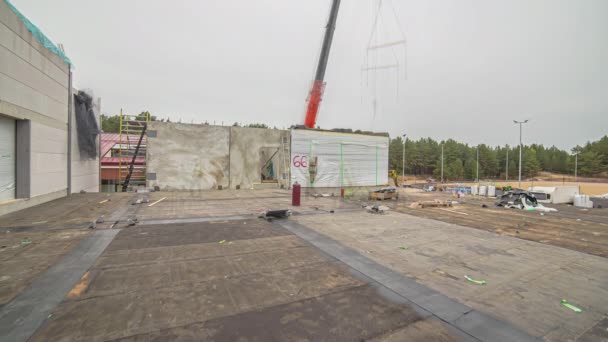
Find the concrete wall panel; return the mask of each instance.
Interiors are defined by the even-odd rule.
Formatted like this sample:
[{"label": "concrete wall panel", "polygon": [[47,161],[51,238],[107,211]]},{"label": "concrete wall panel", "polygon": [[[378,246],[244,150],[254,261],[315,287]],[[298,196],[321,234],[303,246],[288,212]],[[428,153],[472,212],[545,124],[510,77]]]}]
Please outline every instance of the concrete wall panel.
[{"label": "concrete wall panel", "polygon": [[[67,105],[68,99],[68,90],[65,84],[58,82],[16,55],[5,47],[0,45],[0,58],[3,62],[0,65],[0,73],[17,80],[29,87],[37,90],[45,95],[62,104]],[[64,74],[66,82],[68,76]]]},{"label": "concrete wall panel", "polygon": [[[47,126],[37,122],[33,122],[33,133],[36,134],[32,136],[32,149],[37,152],[58,153],[67,154],[67,129],[60,129]],[[56,149],[52,150],[52,146],[56,146]]]},{"label": "concrete wall panel", "polygon": [[[32,122],[31,131],[32,138],[31,151],[31,164],[30,168],[31,178],[31,195],[36,196],[67,189],[67,131],[49,127],[36,122]],[[57,150],[50,150],[48,146],[57,146]]]},{"label": "concrete wall panel", "polygon": [[16,56],[22,59],[54,80],[67,87],[67,79],[68,71],[67,66],[61,67],[48,60],[47,53],[43,54],[38,49],[34,48],[26,41],[12,31],[4,24],[0,22],[0,45],[11,51]]},{"label": "concrete wall panel", "polygon": [[229,127],[170,123],[150,122],[149,129],[156,131],[156,137],[149,137],[147,148],[147,173],[156,173],[156,180],[148,180],[148,186],[152,187],[157,186],[164,190],[205,190],[217,188],[217,186],[228,187],[229,148]]},{"label": "concrete wall panel", "polygon": [[32,155],[31,166],[32,174],[43,174],[46,172],[52,173],[61,172],[67,172],[67,155],[59,153],[47,153],[33,152]]},{"label": "concrete wall panel", "polygon": [[55,192],[39,196],[28,198],[30,199],[22,199],[9,202],[0,206],[0,216],[13,212],[24,209],[44,203],[50,201],[60,198],[65,197],[67,194],[66,189],[61,191]]},{"label": "concrete wall panel", "polygon": [[31,194],[32,198],[44,195],[55,192],[62,192],[66,193],[67,185],[67,180],[66,176],[65,171],[50,173],[52,172],[36,173],[32,173],[31,188]]},{"label": "concrete wall panel", "polygon": [[[4,1],[0,1],[0,113],[16,119],[29,120],[24,122],[29,128],[28,144],[24,143],[25,136],[17,137],[17,142],[21,141],[22,147],[27,149],[20,173],[26,174],[30,185],[29,198],[18,199],[5,206],[0,206],[0,215],[9,212],[66,195],[68,180],[68,123],[69,66],[58,56],[41,45],[27,29],[23,23],[8,7]],[[97,191],[99,179],[97,160],[80,160],[76,142],[71,148],[75,153],[72,163],[73,190]]]},{"label": "concrete wall panel", "polygon": [[68,108],[67,104],[58,101],[44,94],[37,90],[30,87],[19,81],[4,74],[0,73],[0,100],[9,102],[32,111],[39,113],[56,120],[67,123]]},{"label": "concrete wall panel", "polygon": [[63,70],[67,73],[69,69],[68,65],[58,56],[41,45],[27,29],[27,28],[23,23],[8,7],[4,1],[0,1],[0,23],[4,25],[18,37],[25,41],[29,45],[40,53],[47,60]]},{"label": "concrete wall panel", "polygon": [[[283,165],[283,155],[281,139],[284,137],[289,137],[289,131],[271,129],[231,127],[230,164],[230,169],[231,187],[234,188],[237,184],[242,188],[250,188],[262,182],[262,168],[268,159],[272,158],[274,173],[279,179],[283,172],[288,170]],[[288,165],[289,156],[286,156]]]},{"label": "concrete wall panel", "polygon": [[89,163],[88,169],[81,168],[87,173],[80,175],[76,175],[72,172],[72,193],[78,193],[82,191],[89,192],[99,192],[99,180],[98,163],[94,162]]},{"label": "concrete wall panel", "polygon": [[220,185],[224,187],[247,189],[261,183],[262,168],[267,160],[273,159],[273,172],[282,184],[288,185],[288,177],[281,178],[283,172],[288,170],[289,150],[284,154],[287,159],[283,159],[283,151],[282,138],[289,139],[289,131],[267,129],[232,127],[151,122],[149,126],[150,130],[156,131],[156,137],[148,137],[147,161],[148,173],[155,174],[155,179],[149,178],[147,183],[149,187],[157,186],[164,190],[200,190],[215,189]]}]

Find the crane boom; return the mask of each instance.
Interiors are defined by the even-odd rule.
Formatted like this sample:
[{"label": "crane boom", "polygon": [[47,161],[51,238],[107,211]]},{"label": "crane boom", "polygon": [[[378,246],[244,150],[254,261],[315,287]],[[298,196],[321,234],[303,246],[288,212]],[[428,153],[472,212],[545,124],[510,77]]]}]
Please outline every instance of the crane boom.
[{"label": "crane boom", "polygon": [[328,21],[326,28],[322,47],[314,79],[309,94],[305,121],[304,125],[309,128],[314,128],[316,124],[316,120],[319,107],[323,94],[325,86],[324,79],[334,32],[336,26],[337,16],[340,4],[340,0],[333,0]]}]

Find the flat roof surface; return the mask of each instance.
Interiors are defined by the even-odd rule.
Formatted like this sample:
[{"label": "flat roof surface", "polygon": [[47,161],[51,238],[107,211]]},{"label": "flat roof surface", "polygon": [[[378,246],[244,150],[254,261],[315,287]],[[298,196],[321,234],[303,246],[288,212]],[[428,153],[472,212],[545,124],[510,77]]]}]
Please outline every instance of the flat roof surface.
[{"label": "flat roof surface", "polygon": [[[408,203],[439,195],[402,192],[400,198],[382,203],[393,209],[383,215],[367,213],[356,200],[345,201],[337,197],[314,197],[304,194],[300,207],[292,207],[289,190],[270,189],[181,192],[79,194],[1,217],[4,249],[0,265],[4,303],[0,309],[0,333],[11,340],[176,340],[257,341],[280,340],[464,341],[489,340],[597,340],[606,337],[608,297],[608,265],[606,258],[577,250],[577,245],[565,248],[508,233],[498,219],[526,222],[538,217],[554,225],[569,215],[574,222],[583,222],[569,229],[585,231],[586,214],[564,210],[557,216],[519,216],[519,212],[488,210],[488,227],[496,227],[494,231],[447,221],[475,216],[478,204],[472,200],[446,211],[437,209],[409,209]],[[293,209],[293,217],[269,221],[256,217],[264,209]],[[588,218],[601,221],[596,227],[606,227],[604,212],[592,210]],[[584,311],[579,314],[560,304],[563,298]],[[464,275],[488,282],[483,286],[466,280]],[[96,220],[95,229],[87,228]],[[355,194],[366,194],[361,188]]]}]

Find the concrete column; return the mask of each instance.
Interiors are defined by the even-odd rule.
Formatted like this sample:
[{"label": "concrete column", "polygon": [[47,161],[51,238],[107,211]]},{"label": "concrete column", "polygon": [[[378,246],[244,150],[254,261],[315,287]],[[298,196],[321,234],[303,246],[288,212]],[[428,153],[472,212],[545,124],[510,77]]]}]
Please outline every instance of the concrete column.
[{"label": "concrete column", "polygon": [[16,120],[16,139],[17,137],[16,146],[16,189],[15,198],[31,198],[31,171],[30,167],[31,163],[31,120]]}]

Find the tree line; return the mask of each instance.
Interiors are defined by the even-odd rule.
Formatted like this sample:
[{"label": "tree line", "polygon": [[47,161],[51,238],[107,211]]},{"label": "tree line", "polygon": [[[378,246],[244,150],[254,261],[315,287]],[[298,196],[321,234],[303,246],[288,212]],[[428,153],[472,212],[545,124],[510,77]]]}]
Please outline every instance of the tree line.
[{"label": "tree line", "polygon": [[[478,169],[480,179],[504,179],[508,175],[509,179],[514,179],[518,177],[519,146],[498,146],[494,147],[483,144],[472,146],[450,139],[443,141],[436,141],[431,138],[422,138],[418,140],[406,139],[405,144],[400,136],[390,140],[389,151],[389,169],[397,170],[398,175],[402,173],[403,150],[405,146],[405,174],[432,176],[437,178],[441,177],[441,149],[443,144],[444,160],[443,175],[445,180],[473,180],[477,178],[477,159],[480,165]],[[524,145],[522,151],[522,177],[532,177],[541,171],[545,171],[573,176],[575,167],[575,155],[578,155],[578,175],[585,176],[608,176],[608,136],[604,136],[599,140],[575,147],[569,153],[554,146],[546,147],[541,144]],[[120,115],[109,116],[101,114],[102,131],[109,133],[119,133]],[[264,123],[252,123],[241,126],[243,127],[270,128]],[[156,116],[150,115],[150,121],[171,122],[169,118],[158,120]],[[140,112],[140,118],[145,118],[146,112]],[[231,126],[240,127],[240,123],[235,123]],[[334,130],[337,131],[352,132],[352,130]],[[355,133],[364,133],[359,130]]]},{"label": "tree line", "polygon": [[[440,142],[427,137],[416,140],[406,139],[405,144],[401,137],[390,139],[389,152],[389,168],[396,170],[398,174],[402,173],[404,146],[405,148],[405,173],[416,175],[431,175],[437,178],[441,177],[441,152],[443,144],[443,180],[475,180],[479,171],[479,179],[505,179],[508,173],[509,180],[517,178],[519,165],[519,146],[498,146],[494,147],[483,144],[472,146],[450,139]],[[522,176],[531,177],[542,171],[571,175],[574,174],[576,154],[578,154],[578,175],[585,176],[593,176],[608,175],[608,136],[604,136],[597,141],[589,142],[583,146],[576,146],[570,153],[554,146],[546,147],[541,144],[524,145],[522,151]]]},{"label": "tree line", "polygon": [[[120,133],[120,115],[113,115],[101,114],[101,119],[102,129],[104,133]],[[269,129],[270,127],[265,124],[261,123],[257,123],[243,124],[236,122],[231,125],[237,127],[260,128],[265,128]],[[164,118],[158,119],[156,116],[150,115],[150,121],[171,122],[170,118]],[[146,111],[139,113],[136,119],[141,121],[145,120],[146,115]],[[200,124],[206,125],[210,125],[209,121],[205,121]],[[181,123],[181,119],[176,122]]]}]

